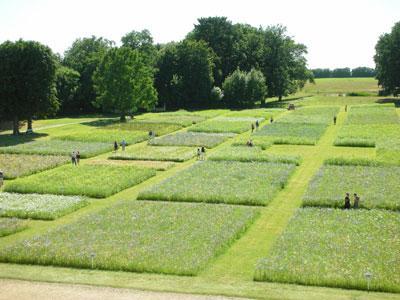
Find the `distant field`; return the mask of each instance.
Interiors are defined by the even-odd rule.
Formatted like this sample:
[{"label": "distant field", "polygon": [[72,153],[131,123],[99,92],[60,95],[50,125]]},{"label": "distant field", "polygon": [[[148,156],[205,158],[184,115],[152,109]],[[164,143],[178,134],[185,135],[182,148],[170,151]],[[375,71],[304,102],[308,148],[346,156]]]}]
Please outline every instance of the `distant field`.
[{"label": "distant field", "polygon": [[306,94],[347,94],[353,92],[364,92],[376,95],[379,89],[376,78],[321,78],[319,79],[315,79],[315,84],[307,83],[305,87],[302,92]]}]

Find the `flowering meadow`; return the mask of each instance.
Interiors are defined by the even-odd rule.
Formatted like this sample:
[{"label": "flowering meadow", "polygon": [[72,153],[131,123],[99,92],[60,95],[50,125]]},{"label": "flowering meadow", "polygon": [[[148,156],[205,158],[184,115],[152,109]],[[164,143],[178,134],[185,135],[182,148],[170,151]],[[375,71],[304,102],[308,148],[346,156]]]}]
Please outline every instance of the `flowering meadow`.
[{"label": "flowering meadow", "polygon": [[17,179],[6,183],[4,190],[8,192],[25,193],[53,194],[66,195],[81,195],[96,198],[102,198],[110,196],[132,186],[140,183],[156,174],[155,170],[147,168],[140,168],[131,166],[84,165],[76,166],[66,165],[37,174],[22,178]]},{"label": "flowering meadow", "polygon": [[201,161],[169,178],[144,190],[139,194],[138,199],[149,200],[159,200],[193,202],[227,203],[234,204],[259,205],[265,205],[272,200],[276,193],[284,188],[289,177],[295,168],[295,164],[287,164],[256,162],[247,163],[232,161]]},{"label": "flowering meadow", "polygon": [[6,179],[10,179],[22,176],[28,175],[58,166],[69,162],[69,157],[65,156],[42,155],[4,154],[0,154],[0,170],[2,170]]},{"label": "flowering meadow", "polygon": [[162,137],[156,138],[150,142],[151,145],[164,146],[195,146],[199,147],[203,146],[208,148],[212,148],[216,146],[230,138],[236,135],[232,133],[209,133],[187,132],[181,132],[175,134],[167,135]]},{"label": "flowering meadow", "polygon": [[50,195],[30,194],[0,193],[0,216],[23,218],[53,220],[67,214],[86,206],[88,203],[85,199],[75,196],[64,196]]},{"label": "flowering meadow", "polygon": [[4,262],[38,264],[72,267],[141,272],[152,272],[185,275],[195,275],[206,266],[208,262],[222,252],[236,239],[244,232],[258,214],[258,209],[253,207],[223,205],[134,201],[122,201],[111,207],[84,217],[72,223],[58,227],[41,235],[28,238],[0,249],[0,261]]},{"label": "flowering meadow", "polygon": [[370,289],[375,291],[400,292],[400,216],[398,212],[379,210],[348,210],[320,208],[305,208],[297,210],[283,233],[265,258],[259,261],[256,268],[254,278],[258,281],[270,281],[296,284],[325,286],[352,289],[368,290],[368,285],[365,275],[368,271],[371,275]]},{"label": "flowering meadow", "polygon": [[0,218],[0,237],[6,236],[23,230],[27,228],[26,221],[21,220],[14,218]]},{"label": "flowering meadow", "polygon": [[150,160],[169,161],[182,162],[190,159],[195,156],[197,150],[191,147],[167,146],[153,146],[141,145],[139,146],[131,147],[127,149],[123,152],[109,156],[109,159],[118,160]]}]

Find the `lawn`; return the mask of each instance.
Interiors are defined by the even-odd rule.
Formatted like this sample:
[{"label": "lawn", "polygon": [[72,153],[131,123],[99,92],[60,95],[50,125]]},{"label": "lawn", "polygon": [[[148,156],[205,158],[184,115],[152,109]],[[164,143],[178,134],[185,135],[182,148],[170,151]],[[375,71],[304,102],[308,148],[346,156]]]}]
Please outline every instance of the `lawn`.
[{"label": "lawn", "polygon": [[214,152],[209,156],[209,160],[218,161],[230,161],[253,162],[270,162],[287,163],[299,165],[301,160],[299,156],[281,155],[274,155],[262,150],[262,148],[258,146],[249,147],[247,146],[235,146],[237,147],[229,146],[221,148]]},{"label": "lawn", "polygon": [[400,220],[399,213],[380,210],[350,210],[307,208],[305,209],[298,209],[283,233],[269,252],[266,258],[259,262],[255,274],[255,279],[259,281],[269,281],[309,285],[314,285],[353,289],[367,289],[366,272],[372,273],[370,290],[393,292],[400,292],[400,235]]},{"label": "lawn", "polygon": [[190,147],[168,146],[155,146],[141,145],[128,148],[123,152],[109,156],[109,159],[116,160],[140,160],[169,161],[182,162],[190,159],[194,157],[196,153],[196,149]]},{"label": "lawn", "polygon": [[39,219],[48,220],[53,220],[86,206],[88,202],[80,197],[74,196],[41,195],[37,194],[27,194],[5,193],[0,193],[0,216],[23,218]]},{"label": "lawn", "polygon": [[207,118],[206,117],[193,114],[189,115],[173,115],[166,113],[161,113],[157,114],[151,114],[140,116],[137,117],[137,119],[144,123],[147,122],[153,123],[156,122],[156,123],[173,124],[178,125],[186,127],[203,121]]},{"label": "lawn", "polygon": [[388,166],[366,166],[344,165],[340,166],[336,165],[325,165],[319,170],[310,183],[303,200],[303,206],[316,206],[343,207],[344,203],[344,197],[346,192],[359,194],[361,199],[360,203],[360,207],[369,208],[379,208],[396,210],[400,210],[400,202],[399,198],[400,190],[399,180],[400,174],[400,167]]},{"label": "lawn", "polygon": [[22,176],[28,175],[48,169],[61,165],[69,161],[69,157],[65,156],[38,155],[8,154],[0,154],[0,170],[2,170],[6,179],[10,179]]},{"label": "lawn", "polygon": [[52,265],[83,268],[91,268],[122,271],[150,272],[185,275],[195,275],[206,266],[208,262],[222,252],[245,231],[257,215],[258,210],[254,208],[241,206],[133,201],[123,201],[111,207],[84,217],[75,222],[61,226],[39,236],[32,237],[11,245],[7,246],[0,251],[0,260],[5,262]]},{"label": "lawn", "polygon": [[87,164],[94,165],[102,165],[123,166],[133,166],[141,168],[149,168],[154,169],[160,171],[164,171],[169,169],[176,165],[176,163],[169,161],[160,161],[138,160],[120,160],[98,159],[93,159],[95,160],[90,160],[86,162]]},{"label": "lawn", "polygon": [[379,89],[377,80],[374,78],[315,78],[315,84],[307,83],[305,87],[302,92],[306,94],[348,94],[354,92],[364,92],[376,95]]},{"label": "lawn", "polygon": [[70,155],[74,151],[80,151],[81,157],[84,158],[95,156],[102,153],[107,152],[112,150],[112,143],[106,143],[92,142],[92,143],[77,141],[70,141],[64,140],[53,139],[49,140],[41,140],[33,141],[12,146],[2,147],[0,149],[0,153],[23,154],[31,154],[54,155]]},{"label": "lawn", "polygon": [[318,139],[322,136],[325,131],[327,126],[323,124],[304,124],[300,123],[296,124],[290,123],[273,123],[265,126],[253,134],[254,137],[258,136],[262,136],[266,138],[270,138],[271,143],[278,144],[292,144],[309,145],[313,145],[317,143]]},{"label": "lawn", "polygon": [[23,230],[27,228],[26,221],[21,220],[14,218],[0,218],[0,237],[6,236]]},{"label": "lawn", "polygon": [[236,135],[232,133],[208,133],[186,132],[180,132],[178,133],[169,135],[157,138],[156,138],[150,142],[151,145],[162,146],[194,146],[201,147],[203,146],[207,148],[212,148],[232,137]]},{"label": "lawn", "polygon": [[139,168],[131,166],[86,165],[76,166],[66,165],[37,174],[22,178],[6,183],[4,190],[8,192],[25,193],[53,194],[66,195],[81,195],[96,198],[105,198],[137,184],[155,175],[156,171],[148,168]]},{"label": "lawn", "polygon": [[76,133],[58,136],[57,135],[57,139],[64,140],[76,141],[87,142],[100,142],[104,143],[113,144],[115,140],[119,143],[124,139],[128,144],[132,144],[146,140],[148,137],[148,132],[142,131],[123,130],[111,129],[103,129],[93,128],[95,129],[81,131]]},{"label": "lawn", "polygon": [[[242,118],[236,118],[240,119],[236,121],[230,119],[224,118],[219,119],[215,119],[203,122],[190,127],[188,130],[194,132],[220,133],[240,133],[251,130],[251,124],[254,124],[257,119],[253,118],[249,118],[249,120],[240,120]],[[261,121],[264,119],[258,119]]]},{"label": "lawn", "polygon": [[285,111],[282,109],[244,109],[246,110],[231,111],[224,116],[229,117],[246,117],[259,118],[270,119],[271,116],[275,117]]},{"label": "lawn", "polygon": [[223,162],[211,161],[199,162],[169,178],[140,192],[138,199],[196,202],[224,203],[254,205],[265,205],[269,203],[278,192],[284,188],[289,177],[295,169],[295,165],[291,164],[265,163],[261,162],[253,163],[248,163],[228,161]]}]

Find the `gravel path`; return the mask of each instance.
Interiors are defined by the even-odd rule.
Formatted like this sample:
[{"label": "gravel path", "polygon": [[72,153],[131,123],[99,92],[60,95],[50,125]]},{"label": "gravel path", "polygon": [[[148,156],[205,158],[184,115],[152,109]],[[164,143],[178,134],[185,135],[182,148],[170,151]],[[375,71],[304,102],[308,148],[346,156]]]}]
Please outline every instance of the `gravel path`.
[{"label": "gravel path", "polygon": [[210,296],[170,293],[166,293],[115,288],[65,284],[53,283],[35,282],[3,279],[0,279],[0,285],[1,289],[0,296],[0,300],[9,300],[14,299],[23,300],[27,299],[32,300],[45,300],[49,299],[66,300],[75,300],[79,299],[92,300],[112,300],[116,299],[120,300],[131,299],[135,299],[146,300],[150,299],[161,300],[168,299],[189,300],[211,300],[234,299],[220,296]]}]

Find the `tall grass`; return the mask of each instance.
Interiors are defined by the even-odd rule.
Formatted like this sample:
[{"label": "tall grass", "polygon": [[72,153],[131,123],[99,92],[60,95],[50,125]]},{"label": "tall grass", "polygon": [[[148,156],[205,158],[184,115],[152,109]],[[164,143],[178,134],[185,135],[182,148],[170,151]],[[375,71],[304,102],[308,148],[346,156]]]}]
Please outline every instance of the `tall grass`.
[{"label": "tall grass", "polygon": [[145,146],[140,146],[128,148],[125,152],[121,152],[121,153],[117,155],[113,155],[109,156],[109,159],[118,160],[150,160],[169,161],[182,162],[190,159],[194,157],[196,153],[195,149],[190,147],[168,146],[151,146],[143,145]]},{"label": "tall grass", "polygon": [[15,218],[0,218],[0,237],[6,236],[23,230],[27,228],[28,227],[26,223],[26,221],[19,220]]},{"label": "tall grass", "polygon": [[111,144],[115,141],[120,142],[124,139],[128,144],[132,144],[146,140],[148,137],[148,132],[142,131],[137,131],[109,129],[100,129],[96,128],[91,130],[81,131],[76,133],[58,136],[57,139],[64,140],[78,141],[87,142],[99,142]]},{"label": "tall grass", "polygon": [[400,254],[398,250],[400,246],[400,239],[398,233],[400,229],[400,220],[398,212],[375,210],[347,210],[308,208],[298,210],[282,234],[269,252],[266,258],[259,261],[255,273],[255,280],[310,285],[325,286],[339,288],[367,290],[369,286],[364,274],[369,271],[372,275],[370,289],[375,291],[394,292],[400,292]]},{"label": "tall grass", "polygon": [[41,235],[32,237],[7,246],[0,251],[0,261],[6,262],[64,266],[67,267],[92,268],[108,270],[142,272],[152,272],[182,275],[195,275],[206,266],[208,262],[225,250],[231,243],[241,235],[252,222],[259,212],[256,208],[240,206],[196,204],[181,203],[177,204],[136,201],[122,201],[114,206],[81,218],[74,222],[51,230]]},{"label": "tall grass", "polygon": [[7,182],[3,191],[21,193],[57,194],[62,195],[82,195],[97,198],[104,198],[112,195],[122,190],[135,185],[155,175],[157,171],[146,168],[138,168],[131,166],[116,166],[94,165],[83,165],[76,167],[68,165],[26,177],[17,179],[11,182]]},{"label": "tall grass", "polygon": [[162,137],[156,138],[150,142],[151,145],[162,146],[192,146],[212,148],[232,137],[236,135],[232,133],[208,133],[186,132],[181,132],[171,135],[164,136]]}]

